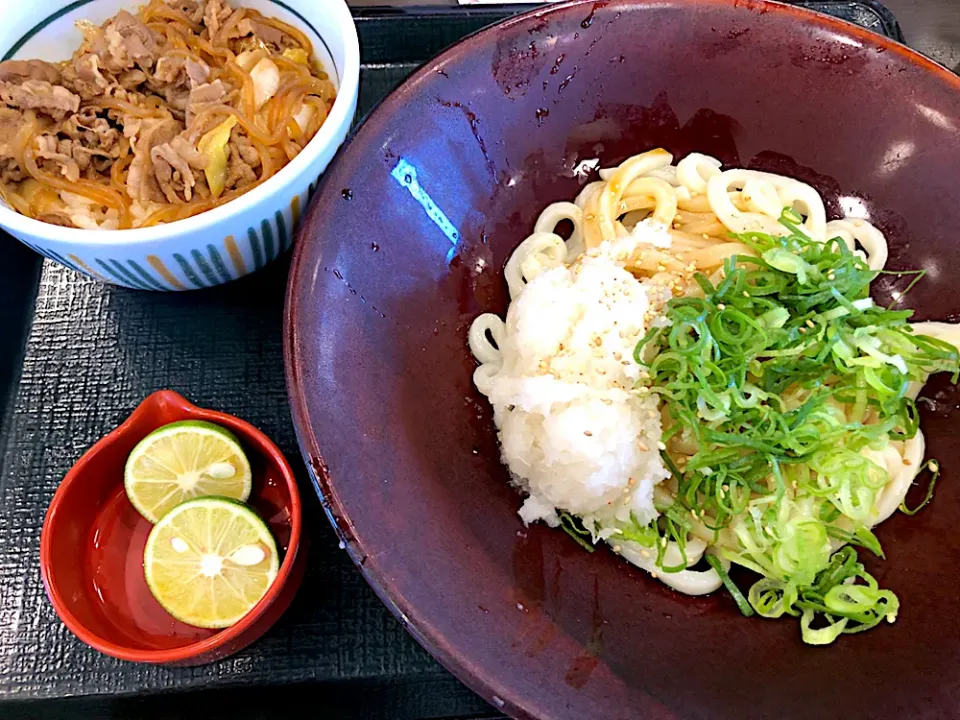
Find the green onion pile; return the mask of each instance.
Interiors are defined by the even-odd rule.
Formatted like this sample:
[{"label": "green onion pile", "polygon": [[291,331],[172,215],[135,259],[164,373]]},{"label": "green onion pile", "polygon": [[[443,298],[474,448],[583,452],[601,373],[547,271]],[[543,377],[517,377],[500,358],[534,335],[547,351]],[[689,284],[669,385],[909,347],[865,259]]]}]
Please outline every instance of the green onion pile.
[{"label": "green onion pile", "polygon": [[[641,384],[661,396],[668,415],[663,440],[690,449],[681,455],[662,453],[677,486],[672,504],[659,503],[660,519],[648,526],[619,527],[619,538],[657,549],[657,564],[664,573],[683,571],[687,566],[662,567],[666,538],[677,543],[682,555],[696,521],[714,536],[706,557],[746,615],[799,617],[804,642],[818,645],[832,643],[840,634],[860,632],[895,618],[900,604],[892,591],[880,589],[851,546],[861,546],[883,558],[880,544],[870,529],[874,501],[890,479],[887,470],[861,453],[866,449],[881,450],[890,442],[909,440],[918,432],[918,412],[908,389],[939,371],[960,374],[960,354],[952,344],[914,333],[908,322],[913,311],[880,308],[869,298],[870,283],[879,275],[838,238],[824,243],[812,240],[800,228],[801,218],[788,208],[781,218],[785,236],[751,233],[734,236],[756,254],[731,256],[716,276],[695,275],[703,296],[673,298],[664,310],[668,325],[653,328],[636,346],[635,359],[645,370]],[[761,575],[744,597],[725,570],[731,562]],[[591,534],[567,516],[563,525],[584,545]]]}]

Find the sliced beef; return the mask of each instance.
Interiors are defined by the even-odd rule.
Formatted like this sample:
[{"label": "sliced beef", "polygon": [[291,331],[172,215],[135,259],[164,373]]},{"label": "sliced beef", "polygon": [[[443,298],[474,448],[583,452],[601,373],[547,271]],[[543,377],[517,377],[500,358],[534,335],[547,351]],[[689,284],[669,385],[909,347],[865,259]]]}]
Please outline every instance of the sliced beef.
[{"label": "sliced beef", "polygon": [[186,57],[179,53],[165,55],[157,61],[154,73],[150,79],[150,86],[162,86],[174,84],[186,84],[193,87],[207,82],[210,75],[210,68],[205,62]]},{"label": "sliced beef", "polygon": [[206,83],[193,87],[189,93],[186,111],[186,120],[189,127],[194,117],[208,107],[215,104],[221,104],[226,100],[228,93],[228,88],[218,79],[211,83]]},{"label": "sliced beef", "polygon": [[[258,178],[253,166],[242,157],[238,148],[233,142],[228,145],[229,155],[227,169],[227,175],[225,183],[225,189],[232,189],[246,186],[254,183]],[[259,157],[256,162],[259,166]]]},{"label": "sliced beef", "polygon": [[55,135],[41,135],[36,138],[37,156],[41,166],[64,177],[71,182],[76,182],[80,177],[80,167],[78,162],[72,155],[70,141],[59,141]]},{"label": "sliced beef", "polygon": [[168,202],[172,204],[189,202],[193,196],[193,189],[196,184],[196,180],[189,164],[169,142],[152,147],[151,158],[156,179]]},{"label": "sliced beef", "polygon": [[0,157],[0,182],[7,184],[24,180],[27,175],[13,157]]},{"label": "sliced beef", "polygon": [[128,170],[127,192],[131,199],[143,202],[166,202],[166,196],[157,179],[152,158],[152,151],[154,147],[168,143],[183,130],[183,125],[175,119],[154,120],[143,120],[134,149],[134,158]]},{"label": "sliced beef", "polygon": [[37,80],[47,82],[53,85],[61,84],[61,74],[58,68],[52,64],[41,60],[7,60],[0,63],[0,82],[21,83],[26,80]]},{"label": "sliced beef", "polygon": [[192,90],[206,83],[210,76],[210,68],[206,63],[186,57],[178,53],[163,56],[157,61],[155,71],[147,80],[148,87],[157,93],[163,95],[170,107],[181,117],[185,116]]},{"label": "sliced beef", "polygon": [[203,23],[207,29],[210,37],[215,36],[226,21],[234,11],[221,0],[208,0],[204,10]]},{"label": "sliced beef", "polygon": [[101,174],[108,174],[118,154],[117,150],[111,151],[106,151],[95,148],[88,147],[78,142],[74,141],[70,149],[71,155],[77,162],[81,170],[86,173],[89,170]]},{"label": "sliced beef", "polygon": [[199,151],[194,143],[190,140],[186,131],[172,140],[169,144],[173,151],[187,162],[191,168],[198,170],[204,170],[207,164],[207,160],[204,154]]},{"label": "sliced beef", "polygon": [[273,52],[281,52],[288,47],[299,47],[299,43],[291,37],[281,31],[254,18],[245,18],[238,23],[236,30],[229,34],[230,39],[240,39],[231,46],[237,52],[255,49],[265,46]]},{"label": "sliced beef", "polygon": [[117,81],[121,87],[128,91],[136,89],[147,80],[147,74],[139,69],[131,69],[123,72],[118,76]]},{"label": "sliced beef", "polygon": [[105,95],[110,88],[116,85],[115,81],[104,76],[100,69],[100,59],[95,53],[84,53],[65,66],[62,74],[64,86],[80,96],[83,100],[88,101]]},{"label": "sliced beef", "polygon": [[243,133],[239,127],[235,126],[231,134],[230,147],[236,150],[243,162],[254,169],[259,167],[261,163],[259,154],[250,139]]},{"label": "sliced beef", "polygon": [[13,145],[22,120],[22,116],[20,112],[9,108],[0,107],[0,157],[13,157]]},{"label": "sliced beef", "polygon": [[75,112],[79,109],[80,97],[59,85],[53,85],[49,81],[29,79],[18,83],[10,82],[0,82],[0,97],[8,106],[22,110],[32,109],[46,114],[58,120],[62,118],[69,113]]},{"label": "sliced beef", "polygon": [[118,124],[122,127],[124,137],[131,142],[131,145],[135,145],[139,134],[143,126],[144,118],[124,113],[120,113],[116,120]]},{"label": "sliced beef", "polygon": [[79,153],[89,155],[91,161],[98,170],[103,166],[104,162],[94,162],[94,157],[106,161],[107,170],[113,159],[119,157],[120,143],[120,132],[106,119],[98,116],[92,108],[86,108],[62,122],[58,129],[60,135],[74,142],[76,146],[73,156],[77,158]]},{"label": "sliced beef", "polygon": [[103,43],[94,41],[95,47],[91,50],[99,56],[101,67],[112,72],[119,72],[136,67],[148,71],[152,69],[160,53],[160,42],[156,33],[127,11],[122,10],[103,26]]},{"label": "sliced beef", "polygon": [[14,158],[14,144],[22,119],[21,113],[15,110],[0,106],[0,182],[6,183],[11,182],[18,182],[24,178],[25,174]]},{"label": "sliced beef", "polygon": [[45,167],[53,166],[55,170],[71,181],[76,181],[82,175],[89,175],[91,170],[93,174],[108,173],[119,152],[119,146],[105,148],[94,144],[85,144],[82,140],[45,133],[37,138],[37,156]]},{"label": "sliced beef", "polygon": [[170,7],[179,12],[192,23],[200,25],[204,17],[205,5],[203,0],[167,0],[167,3]]}]

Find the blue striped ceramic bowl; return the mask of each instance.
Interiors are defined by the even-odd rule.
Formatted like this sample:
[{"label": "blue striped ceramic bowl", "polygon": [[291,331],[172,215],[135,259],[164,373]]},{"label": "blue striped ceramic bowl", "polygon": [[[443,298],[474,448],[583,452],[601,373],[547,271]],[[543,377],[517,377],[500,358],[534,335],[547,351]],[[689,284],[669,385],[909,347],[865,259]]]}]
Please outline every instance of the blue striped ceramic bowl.
[{"label": "blue striped ceramic bowl", "polygon": [[[338,88],[338,96],[328,118],[315,137],[295,159],[267,182],[233,201],[208,212],[170,224],[135,230],[107,231],[64,228],[33,220],[0,203],[0,226],[35,251],[78,272],[109,283],[145,290],[178,291],[212,286],[233,280],[261,268],[290,247],[300,218],[316,186],[317,180],[345,139],[356,110],[360,64],[358,36],[345,0],[231,0],[232,5],[252,8],[296,26],[310,36],[322,64]],[[82,41],[74,22],[85,19],[99,24],[132,4],[124,0],[48,0],[42,3],[5,3],[0,28],[0,58],[38,58],[53,61],[68,59]]]}]

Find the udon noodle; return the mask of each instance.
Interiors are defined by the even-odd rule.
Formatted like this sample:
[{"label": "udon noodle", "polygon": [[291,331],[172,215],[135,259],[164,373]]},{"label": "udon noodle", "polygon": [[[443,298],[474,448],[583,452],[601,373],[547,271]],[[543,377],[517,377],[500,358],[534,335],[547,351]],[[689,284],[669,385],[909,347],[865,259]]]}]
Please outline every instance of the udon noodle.
[{"label": "udon noodle", "polygon": [[[740,240],[756,232],[778,237],[787,234],[783,222],[785,207],[796,222],[796,233],[822,244],[837,238],[872,271],[883,271],[889,255],[884,234],[865,219],[851,217],[828,220],[822,198],[812,186],[789,177],[746,169],[723,169],[719,160],[695,152],[674,163],[670,153],[657,149],[630,158],[618,166],[599,171],[600,179],[585,186],[573,202],[558,202],[547,206],[536,222],[533,233],[517,246],[503,270],[513,307],[535,279],[554,269],[568,267],[575,278],[582,262],[608,256],[644,284],[651,302],[644,319],[646,327],[663,326],[665,309],[672,298],[704,298],[703,278],[716,286],[737,263],[757,256],[756,248]],[[680,592],[698,596],[719,589],[730,564],[723,551],[743,557],[751,540],[745,529],[757,519],[745,512],[722,524],[688,502],[682,511],[689,514],[685,544],[656,535],[656,552],[619,532],[602,530],[606,521],[586,525],[594,540],[605,539],[620,555]],[[924,435],[917,429],[915,433],[892,434],[860,453],[871,462],[866,467],[879,478],[863,496],[871,501],[862,523],[869,528],[889,518],[900,506],[918,473],[924,469]],[[487,313],[477,318],[469,331],[469,345],[479,364],[474,375],[475,386],[489,396],[504,365],[503,347],[508,328],[500,317]],[[661,448],[669,468],[684,468],[698,449],[688,434],[664,434],[670,437]],[[653,501],[663,520],[679,501],[676,470],[653,489]],[[955,324],[913,323],[913,332],[960,347],[960,332]],[[873,422],[870,409],[838,401],[829,406],[839,423]],[[785,498],[800,515],[814,501],[798,493],[796,481],[785,487]],[[842,517],[831,530],[830,548],[842,547],[844,532],[855,528]],[[517,410],[510,404],[498,408],[496,419],[501,430]],[[792,386],[783,392],[783,402],[799,404],[804,392]],[[661,401],[658,415],[665,432],[676,420]],[[542,515],[554,524],[569,508],[558,507]],[[530,468],[511,466],[522,489],[527,489],[523,476]],[[923,383],[913,381],[907,394],[914,399]],[[562,222],[573,229],[565,239],[557,231]],[[720,559],[720,566],[700,562],[712,555]],[[701,418],[710,417],[711,407],[701,405]],[[794,477],[810,468],[791,468]],[[760,503],[766,489],[751,498]],[[772,473],[766,482],[776,488]],[[857,307],[873,304],[866,298]],[[630,392],[647,392],[647,386]]]},{"label": "udon noodle", "polygon": [[124,10],[100,26],[85,21],[77,24],[85,39],[69,61],[17,60],[0,63],[0,196],[8,206],[27,216],[68,227],[111,229],[146,227],[190,217],[229,202],[269,179],[300,153],[324,123],[336,97],[335,87],[316,60],[311,40],[298,28],[248,8],[232,8],[222,0],[151,0],[134,15]]}]

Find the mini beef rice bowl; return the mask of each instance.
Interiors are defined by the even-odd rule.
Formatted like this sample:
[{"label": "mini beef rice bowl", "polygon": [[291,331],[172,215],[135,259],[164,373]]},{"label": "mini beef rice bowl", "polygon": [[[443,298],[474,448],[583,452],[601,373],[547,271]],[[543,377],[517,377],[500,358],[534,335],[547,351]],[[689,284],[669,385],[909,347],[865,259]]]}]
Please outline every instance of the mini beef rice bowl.
[{"label": "mini beef rice bowl", "polygon": [[333,84],[318,64],[309,38],[299,29],[251,9],[231,6],[223,0],[152,0],[134,13],[123,10],[100,26],[84,21],[77,23],[84,40],[69,61],[54,63],[41,59],[0,62],[0,198],[17,212],[44,222],[67,227],[108,230],[148,227],[190,217],[227,203],[263,183],[299,154],[325,121],[337,95]]}]

